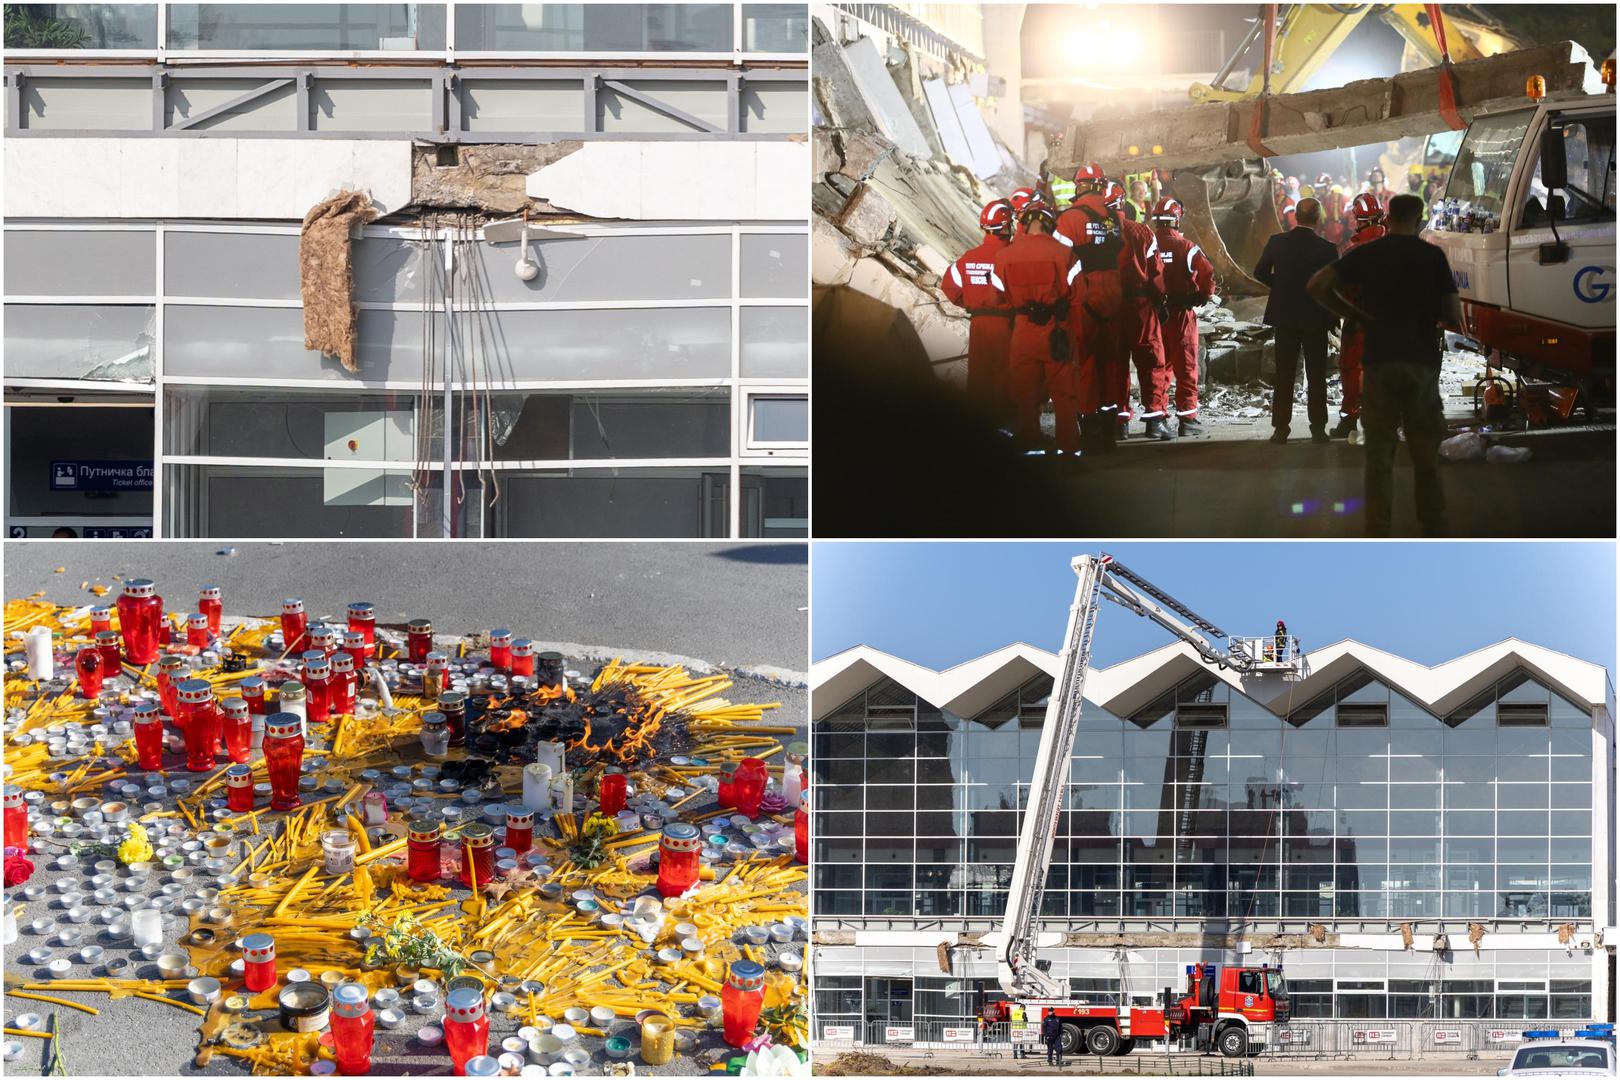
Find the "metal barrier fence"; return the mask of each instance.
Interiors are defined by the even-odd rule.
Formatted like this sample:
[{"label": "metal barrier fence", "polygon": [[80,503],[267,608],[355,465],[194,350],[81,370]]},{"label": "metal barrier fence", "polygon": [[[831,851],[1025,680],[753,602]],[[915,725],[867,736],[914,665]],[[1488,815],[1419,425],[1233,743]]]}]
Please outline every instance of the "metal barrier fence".
[{"label": "metal barrier fence", "polygon": [[[1535,1028],[1556,1029],[1568,1036],[1589,1021],[1528,1021],[1296,1020],[1277,1030],[1277,1040],[1260,1052],[1260,1057],[1287,1058],[1387,1060],[1507,1057],[1522,1043],[1522,1031]],[[885,1047],[991,1057],[1046,1056],[1034,1025],[1015,1032],[1009,1024],[978,1024],[972,1021],[927,1020],[908,1023],[814,1021],[811,1044],[816,1053],[835,1053],[842,1050],[880,1050]],[[1177,1063],[1170,1071],[1187,1074],[1242,1075],[1243,1060],[1179,1051],[1140,1047],[1124,1058],[1156,1058]],[[1220,1063],[1234,1067],[1232,1073],[1221,1070]]]}]

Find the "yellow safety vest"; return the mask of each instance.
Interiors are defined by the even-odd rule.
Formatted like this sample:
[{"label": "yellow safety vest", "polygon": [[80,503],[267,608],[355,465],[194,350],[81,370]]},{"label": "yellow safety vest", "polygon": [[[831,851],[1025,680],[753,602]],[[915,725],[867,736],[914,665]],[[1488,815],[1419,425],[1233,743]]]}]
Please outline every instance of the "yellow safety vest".
[{"label": "yellow safety vest", "polygon": [[1052,194],[1059,210],[1068,208],[1073,202],[1077,188],[1073,181],[1054,178],[1050,183]]}]

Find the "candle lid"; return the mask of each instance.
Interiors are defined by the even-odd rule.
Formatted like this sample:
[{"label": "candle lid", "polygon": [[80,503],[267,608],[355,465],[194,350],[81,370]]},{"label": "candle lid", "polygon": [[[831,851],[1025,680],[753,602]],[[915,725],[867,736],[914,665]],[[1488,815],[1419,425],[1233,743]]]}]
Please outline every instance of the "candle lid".
[{"label": "candle lid", "polygon": [[369,1010],[369,992],[365,986],[356,982],[344,982],[333,993],[333,1011],[337,1016],[345,1018],[358,1018],[364,1016]]},{"label": "candle lid", "polygon": [[497,1058],[487,1055],[478,1055],[468,1059],[464,1066],[464,1074],[468,1076],[496,1076],[501,1075],[501,1065]]},{"label": "candle lid", "polygon": [[446,691],[440,695],[438,700],[441,710],[460,711],[465,709],[466,694],[461,691]]},{"label": "candle lid", "polygon": [[176,688],[178,701],[189,704],[198,704],[210,701],[213,696],[213,689],[210,683],[201,679],[190,679],[180,682]]},{"label": "candle lid", "polygon": [[153,581],[149,579],[139,578],[126,581],[123,591],[123,595],[135,598],[146,598],[155,596],[155,586]]},{"label": "candle lid", "polygon": [[246,787],[253,785],[251,765],[243,764],[233,764],[227,768],[225,773],[227,785],[233,787]]},{"label": "candle lid", "polygon": [[516,824],[521,826],[531,824],[534,816],[534,810],[521,803],[511,803],[506,805],[505,809],[508,825]]},{"label": "candle lid", "polygon": [[313,674],[329,670],[330,662],[326,654],[320,650],[311,650],[303,653],[301,658],[306,674]]},{"label": "candle lid", "polygon": [[325,623],[312,625],[308,630],[308,635],[312,640],[317,639],[321,640],[334,639],[337,633],[336,629],[326,624]]},{"label": "candle lid", "polygon": [[441,834],[441,828],[438,820],[430,818],[418,818],[411,821],[409,825],[410,839],[424,842],[438,840]]},{"label": "candle lid", "polygon": [[552,651],[545,651],[538,654],[539,659],[548,663],[560,663],[563,658],[562,652]]},{"label": "candle lid", "polygon": [[304,612],[304,603],[302,599],[298,598],[287,598],[282,601],[282,612],[285,614],[297,614]]},{"label": "candle lid", "polygon": [[421,719],[424,727],[441,725],[447,723],[447,717],[441,712],[435,710],[423,713]]},{"label": "candle lid", "polygon": [[266,684],[263,678],[255,675],[245,678],[239,682],[238,687],[244,696],[262,696],[265,691]]},{"label": "candle lid", "polygon": [[159,721],[159,703],[149,700],[143,700],[135,705],[132,710],[134,723],[147,723]]},{"label": "candle lid", "polygon": [[3,805],[9,809],[21,808],[26,800],[22,789],[14,785],[6,785],[3,794]]},{"label": "candle lid", "polygon": [[525,656],[533,654],[533,642],[529,639],[517,639],[512,644],[512,652],[516,655],[521,655]]},{"label": "candle lid", "polygon": [[269,933],[257,932],[248,935],[243,938],[241,944],[244,958],[250,962],[261,962],[275,958],[275,943],[273,938]]},{"label": "candle lid", "polygon": [[285,738],[299,735],[302,730],[302,721],[297,714],[286,712],[279,712],[269,716],[265,723],[265,732],[267,737],[274,738]]},{"label": "candle lid", "polygon": [[810,749],[807,743],[802,741],[795,741],[787,744],[785,751],[788,756],[792,758],[796,758],[802,762],[809,755]]},{"label": "candle lid", "polygon": [[447,654],[439,651],[432,651],[427,654],[425,660],[428,667],[448,667],[449,659]]},{"label": "candle lid", "polygon": [[[119,640],[120,636],[118,631],[106,630],[96,632],[95,637],[98,642],[109,644],[116,644]],[[180,660],[177,656],[175,659]]]},{"label": "candle lid", "polygon": [[338,651],[329,658],[333,671],[346,674],[352,672],[355,666],[353,655],[345,651]]},{"label": "candle lid", "polygon": [[199,592],[199,599],[219,600],[222,596],[222,589],[217,585],[203,585]]},{"label": "candle lid", "polygon": [[748,991],[762,989],[764,979],[764,967],[755,961],[743,959],[734,961],[730,965],[727,982],[737,990]]},{"label": "candle lid", "polygon": [[603,771],[607,775],[625,775],[625,771],[623,768],[616,766],[609,766]]},{"label": "candle lid", "polygon": [[109,619],[112,612],[112,608],[107,606],[92,607],[90,613],[93,620],[102,619]]},{"label": "candle lid", "polygon": [[461,1022],[473,1022],[484,1014],[484,999],[481,990],[468,987],[458,987],[447,994],[445,1001],[445,1019]]},{"label": "candle lid", "polygon": [[509,629],[502,628],[490,631],[490,640],[492,644],[509,645],[513,639],[513,632]]},{"label": "candle lid", "polygon": [[296,681],[288,681],[280,685],[279,692],[280,697],[283,702],[294,702],[301,701],[307,696],[304,685]]},{"label": "candle lid", "polygon": [[721,763],[719,771],[725,779],[733,779],[738,767],[739,762],[728,761]]},{"label": "candle lid", "polygon": [[[175,655],[165,655],[159,659],[158,666],[160,673],[166,671],[172,671],[176,669],[183,669],[187,663],[183,657]],[[115,632],[109,631],[98,632],[98,639],[104,633],[116,636]]]},{"label": "candle lid", "polygon": [[363,619],[375,619],[375,610],[374,605],[368,602],[353,602],[348,605],[348,613],[351,617]]},{"label": "candle lid", "polygon": [[408,633],[419,634],[432,632],[432,624],[431,620],[425,619],[410,620],[407,626]]},{"label": "candle lid", "polygon": [[664,826],[662,830],[661,847],[666,850],[679,852],[696,851],[701,847],[700,831],[692,824],[681,822],[674,822]]},{"label": "candle lid", "polygon": [[468,846],[477,848],[492,847],[494,842],[493,827],[483,822],[475,822],[462,829],[460,838]]},{"label": "candle lid", "polygon": [[198,612],[187,614],[188,627],[206,628],[208,621],[208,617],[205,613]]},{"label": "candle lid", "polygon": [[247,702],[240,697],[226,698],[220,703],[223,714],[228,717],[237,718],[247,718],[249,711]]}]

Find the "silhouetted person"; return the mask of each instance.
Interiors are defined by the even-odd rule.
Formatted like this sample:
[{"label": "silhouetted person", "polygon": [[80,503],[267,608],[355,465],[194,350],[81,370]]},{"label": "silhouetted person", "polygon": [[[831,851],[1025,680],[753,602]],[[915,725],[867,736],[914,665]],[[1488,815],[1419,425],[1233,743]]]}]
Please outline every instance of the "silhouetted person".
[{"label": "silhouetted person", "polygon": [[1316,198],[1301,199],[1295,210],[1295,227],[1269,238],[1253,276],[1270,289],[1263,321],[1274,328],[1276,372],[1272,409],[1273,443],[1287,443],[1300,355],[1303,350],[1307,387],[1307,413],[1313,442],[1328,443],[1326,384],[1328,331],[1338,323],[1336,317],[1308,294],[1305,286],[1312,276],[1338,258],[1335,246],[1314,232],[1321,218],[1321,204]]}]

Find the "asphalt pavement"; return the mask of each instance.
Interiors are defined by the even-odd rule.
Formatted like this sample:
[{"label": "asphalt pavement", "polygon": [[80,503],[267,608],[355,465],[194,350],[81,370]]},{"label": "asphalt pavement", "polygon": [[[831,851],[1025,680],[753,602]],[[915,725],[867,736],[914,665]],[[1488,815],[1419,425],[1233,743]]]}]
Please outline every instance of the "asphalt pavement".
[{"label": "asphalt pavement", "polygon": [[[726,669],[774,668],[801,674],[808,669],[808,547],[801,543],[342,542],[247,543],[132,541],[11,541],[5,544],[5,593],[12,600],[43,590],[47,600],[71,604],[112,602],[122,577],[152,578],[170,611],[190,610],[200,586],[215,583],[223,589],[225,610],[234,615],[276,616],[283,597],[302,596],[312,617],[343,622],[349,601],[370,601],[383,624],[430,617],[441,632],[505,627],[539,642],[619,648],[695,659]],[[97,581],[114,589],[101,602],[83,586]]]}]

